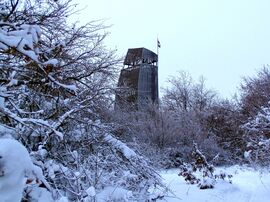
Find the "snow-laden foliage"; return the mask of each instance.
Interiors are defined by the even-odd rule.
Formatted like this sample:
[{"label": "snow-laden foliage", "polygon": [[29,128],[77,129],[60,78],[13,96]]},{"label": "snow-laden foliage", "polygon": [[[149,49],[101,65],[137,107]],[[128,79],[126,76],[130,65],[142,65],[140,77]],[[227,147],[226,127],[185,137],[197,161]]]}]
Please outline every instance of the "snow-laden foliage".
[{"label": "snow-laden foliage", "polygon": [[210,163],[209,163],[204,155],[198,148],[197,144],[193,142],[193,150],[191,156],[192,154],[193,162],[190,164],[186,163],[182,163],[184,164],[180,166],[180,171],[179,176],[185,177],[184,178],[187,183],[194,184],[198,184],[199,189],[205,189],[214,188],[215,185],[217,181],[217,179],[228,180],[231,184],[231,180],[232,175],[227,175],[225,172],[215,173],[215,167]]},{"label": "snow-laden foliage", "polygon": [[243,128],[251,133],[252,133],[265,136],[266,137],[270,137],[270,108],[268,107],[262,107],[260,111],[259,111],[255,117],[250,120],[245,125],[244,123]]},{"label": "snow-laden foliage", "polygon": [[268,107],[262,107],[260,112],[254,117],[251,119],[245,124],[241,127],[245,130],[245,138],[247,142],[246,149],[245,153],[244,151],[244,156],[251,164],[256,165],[260,164],[261,165],[265,166],[269,166],[270,159],[269,155],[270,143],[270,108]]},{"label": "snow-laden foliage", "polygon": [[[113,123],[104,123],[103,117],[112,102],[112,84],[119,59],[115,57],[114,51],[108,50],[103,46],[103,40],[106,36],[105,27],[97,22],[92,22],[83,26],[69,25],[66,20],[74,11],[75,5],[72,5],[70,0],[21,1],[17,0],[7,0],[0,3],[0,126],[1,136],[9,134],[24,144],[30,152],[33,159],[34,164],[42,168],[46,179],[52,188],[51,192],[54,200],[65,201],[90,201],[102,196],[106,198],[106,194],[113,196],[114,191],[107,191],[116,188],[128,191],[126,196],[120,196],[121,200],[129,200],[146,196],[149,187],[155,184],[160,184],[159,178],[147,162],[110,133]],[[34,185],[25,187],[24,197],[26,201],[35,201],[40,194]]]},{"label": "snow-laden foliage", "polygon": [[[36,163],[45,170],[47,180],[52,183],[52,187],[56,187],[54,194],[59,195],[63,194],[73,201],[86,200],[93,200],[108,187],[112,187],[112,192],[107,191],[107,195],[113,195],[115,187],[127,190],[129,194],[127,200],[134,200],[143,193],[146,194],[150,185],[159,184],[160,180],[158,176],[152,168],[148,166],[147,162],[143,158],[139,156],[122,142],[116,139],[110,134],[106,133],[106,129],[99,124],[91,128],[92,132],[74,134],[73,139],[64,139],[58,147],[53,147],[49,153],[46,148],[41,148],[37,151],[32,153],[36,160]],[[52,153],[58,159],[51,159]]]}]

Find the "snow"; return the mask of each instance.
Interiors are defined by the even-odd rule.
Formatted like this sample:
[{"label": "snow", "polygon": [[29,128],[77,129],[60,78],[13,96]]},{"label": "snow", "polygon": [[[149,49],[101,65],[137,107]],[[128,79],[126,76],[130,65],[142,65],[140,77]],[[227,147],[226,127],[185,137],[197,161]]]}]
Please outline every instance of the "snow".
[{"label": "snow", "polygon": [[[30,37],[26,35],[26,36],[23,37],[19,36],[7,36],[3,34],[0,33],[0,43],[4,44],[1,46],[1,48],[3,48],[5,50],[9,49],[7,47],[12,47],[16,48],[16,49],[30,58],[35,61],[38,61],[38,57],[35,52],[31,50],[31,48],[32,46],[33,48],[33,43],[32,39],[30,42]],[[25,47],[29,47],[30,48],[30,50],[25,50],[24,46]],[[2,46],[5,45],[7,46],[5,47],[6,46]]]},{"label": "snow", "polygon": [[209,178],[205,177],[206,178],[203,178],[201,182],[200,181],[199,185],[201,189],[212,188],[213,187],[215,183],[214,179]]},{"label": "snow", "polygon": [[5,107],[5,99],[3,95],[2,95],[5,91],[6,93],[6,87],[1,86],[0,89],[0,108],[4,109],[3,108]]},{"label": "snow", "polygon": [[[226,168],[217,168],[216,172],[233,174],[232,184],[219,178],[212,189],[201,189],[196,185],[187,184],[181,176],[178,177],[179,169],[164,170],[160,172],[164,182],[170,191],[156,201],[163,202],[176,202],[180,201],[187,202],[243,202],[268,202],[270,195],[270,173],[264,172],[245,167],[235,166]],[[49,188],[45,180],[41,169],[33,164],[28,152],[24,146],[16,140],[5,138],[0,138],[0,202],[19,202],[22,196],[22,192],[25,187],[25,176],[35,178],[40,180]],[[108,186],[101,190],[96,190],[95,187],[91,186],[84,191],[87,193],[86,201],[90,201],[95,198],[97,202],[108,201],[128,201],[132,200],[132,192],[121,187]],[[36,186],[31,191],[30,196],[37,198],[39,202],[53,202],[49,189],[40,188]],[[116,142],[110,135],[106,135],[107,141],[118,146],[123,152],[125,156],[130,157],[134,156],[132,150],[126,151],[121,142]],[[52,162],[47,162],[46,168],[50,168],[49,173],[52,175],[61,168]],[[158,190],[154,190],[155,192],[153,195],[156,199],[158,195],[162,196],[164,193]],[[63,197],[57,202],[68,202],[67,197]],[[205,178],[204,184],[214,184]],[[128,170],[124,175],[129,175]]]},{"label": "snow", "polygon": [[48,174],[50,177],[50,178],[54,179],[56,177],[55,173],[59,171],[60,171],[60,166],[56,164],[53,160],[47,160],[49,161],[45,162],[44,166],[47,170]]},{"label": "snow", "polygon": [[244,158],[249,159],[250,157],[250,153],[253,151],[251,150],[247,151],[245,151],[244,154]]},{"label": "snow", "polygon": [[97,201],[99,202],[116,201],[130,201],[129,199],[132,195],[131,191],[125,189],[120,187],[110,187],[108,186],[99,193],[97,195]]},{"label": "snow", "polygon": [[58,200],[56,201],[58,202],[69,202],[67,197],[62,197]]},{"label": "snow", "polygon": [[[20,202],[22,197],[22,192],[26,185],[26,176],[32,179],[38,179],[42,182],[49,188],[49,186],[45,180],[41,169],[33,164],[31,160],[30,156],[26,148],[22,144],[17,141],[13,139],[5,138],[1,138],[0,141],[0,202]],[[47,192],[42,192],[39,190],[39,196],[44,198],[46,194],[47,199],[50,194]]]},{"label": "snow", "polygon": [[57,59],[51,59],[43,63],[45,65],[51,65],[55,66],[59,63]]},{"label": "snow", "polygon": [[29,194],[29,196],[33,198],[34,199],[38,199],[38,202],[54,202],[54,201],[51,196],[50,192],[44,188],[34,187],[36,188],[33,188]]},{"label": "snow", "polygon": [[6,127],[8,126],[2,125],[0,122],[0,136],[3,137],[8,137],[12,134],[14,134],[14,130],[11,130],[13,129]]},{"label": "snow", "polygon": [[72,85],[71,83],[71,85],[67,85],[59,82],[50,75],[47,76],[50,78],[51,82],[52,81],[58,85],[66,89],[76,92],[77,88],[76,85]]},{"label": "snow", "polygon": [[93,186],[89,187],[86,191],[86,192],[88,195],[89,196],[94,197],[96,194],[95,188]]},{"label": "snow", "polygon": [[122,152],[123,155],[128,159],[132,158],[133,157],[137,157],[136,153],[131,149],[124,144],[124,143],[119,140],[118,140],[109,134],[106,134],[104,138],[104,139],[106,142],[111,144]]},{"label": "snow", "polygon": [[0,202],[10,201],[19,202],[22,196],[22,192],[24,187],[25,181],[25,171],[31,169],[32,163],[29,154],[25,147],[15,140],[9,139],[0,139],[0,196]]},{"label": "snow", "polygon": [[[220,180],[216,183],[214,189],[208,189],[202,190],[196,185],[191,185],[186,183],[182,177],[178,176],[179,170],[175,169],[174,170],[162,171],[161,175],[164,179],[164,181],[172,192],[167,194],[164,199],[157,201],[161,202],[163,201],[172,202],[176,202],[180,201],[187,202],[239,202],[269,202],[270,194],[270,174],[266,172],[259,173],[261,172],[249,168],[245,168],[237,166],[233,166],[235,167],[225,168],[226,172],[233,175],[232,184],[226,181]],[[218,168],[217,170],[222,170],[222,168]]]}]

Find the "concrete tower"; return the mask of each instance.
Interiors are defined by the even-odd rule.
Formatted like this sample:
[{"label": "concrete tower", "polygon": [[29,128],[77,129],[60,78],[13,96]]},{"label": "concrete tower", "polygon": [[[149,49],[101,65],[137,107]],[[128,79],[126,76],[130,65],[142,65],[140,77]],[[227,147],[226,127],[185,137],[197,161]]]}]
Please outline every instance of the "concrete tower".
[{"label": "concrete tower", "polygon": [[124,61],[124,67],[121,72],[118,82],[118,86],[116,94],[116,102],[115,107],[119,109],[127,106],[134,107],[134,109],[142,110],[146,108],[150,103],[154,103],[158,104],[159,97],[158,92],[158,55],[151,51],[145,48],[135,48],[133,49],[128,49],[128,51]]}]

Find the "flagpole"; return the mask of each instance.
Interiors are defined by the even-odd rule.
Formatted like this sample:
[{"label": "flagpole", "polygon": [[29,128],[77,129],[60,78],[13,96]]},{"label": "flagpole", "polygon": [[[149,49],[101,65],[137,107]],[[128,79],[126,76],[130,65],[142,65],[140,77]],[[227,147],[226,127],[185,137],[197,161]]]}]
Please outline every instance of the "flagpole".
[{"label": "flagpole", "polygon": [[160,47],[159,43],[160,43],[157,35],[157,43],[156,41],[157,47],[157,58],[158,56],[157,64],[157,68],[159,65],[159,45]]},{"label": "flagpole", "polygon": [[159,89],[158,80],[158,76],[159,62],[159,52],[160,44],[159,39],[157,34],[157,42],[156,40],[157,46],[157,76],[156,74],[157,78],[157,99],[158,97],[157,102],[158,107],[159,105]]},{"label": "flagpole", "polygon": [[158,48],[159,50],[158,46],[157,44],[157,67],[159,63],[159,51]]},{"label": "flagpole", "polygon": [[157,43],[157,54],[158,58],[157,65],[158,67],[159,61],[159,45]]}]

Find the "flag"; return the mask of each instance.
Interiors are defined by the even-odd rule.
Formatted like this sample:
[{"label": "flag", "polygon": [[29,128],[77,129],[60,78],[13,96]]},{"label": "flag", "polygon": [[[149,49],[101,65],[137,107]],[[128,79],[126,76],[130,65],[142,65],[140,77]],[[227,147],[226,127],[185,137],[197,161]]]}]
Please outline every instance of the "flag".
[{"label": "flag", "polygon": [[160,48],[161,48],[161,45],[159,39],[157,39],[157,47]]}]

